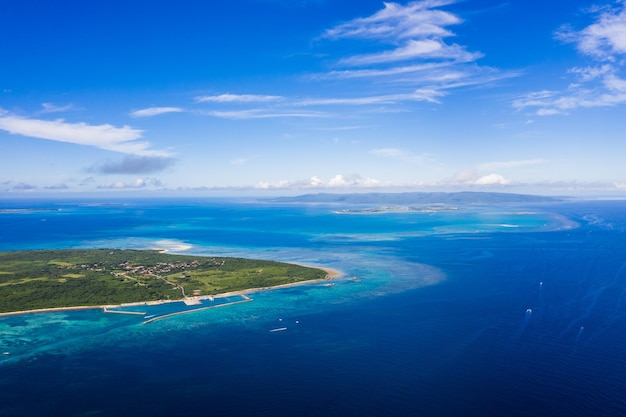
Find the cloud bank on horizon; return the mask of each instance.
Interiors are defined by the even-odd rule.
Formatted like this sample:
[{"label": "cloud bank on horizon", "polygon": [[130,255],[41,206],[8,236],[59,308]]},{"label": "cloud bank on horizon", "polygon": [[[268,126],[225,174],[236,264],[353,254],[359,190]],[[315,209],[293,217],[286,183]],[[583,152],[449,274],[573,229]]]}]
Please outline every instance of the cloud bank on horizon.
[{"label": "cloud bank on horizon", "polygon": [[[95,20],[91,4],[81,4],[69,19],[61,6],[34,8],[30,0],[7,7],[14,20],[0,28],[3,37],[17,40],[0,48],[6,63],[0,71],[0,193],[52,192],[58,193],[136,190],[244,192],[376,189],[464,189],[561,193],[581,191],[605,193],[626,191],[626,174],[619,156],[625,151],[623,110],[626,105],[626,2],[558,1],[548,13],[536,14],[537,1],[495,5],[485,0],[426,0],[403,2],[307,2],[292,4],[254,0],[201,6],[185,1],[155,5],[149,13],[140,7],[113,2]],[[113,23],[119,32],[103,37]],[[23,59],[22,50],[32,50],[32,59]],[[159,24],[167,17],[172,26]]]}]

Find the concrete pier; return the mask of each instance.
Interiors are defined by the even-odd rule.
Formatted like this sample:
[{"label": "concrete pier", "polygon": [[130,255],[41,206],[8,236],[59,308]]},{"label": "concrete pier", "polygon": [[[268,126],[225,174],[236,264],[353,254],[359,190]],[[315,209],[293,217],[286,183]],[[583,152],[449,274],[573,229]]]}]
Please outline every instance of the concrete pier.
[{"label": "concrete pier", "polygon": [[156,321],[175,316],[186,314],[194,313],[200,311],[204,311],[210,309],[224,307],[242,303],[254,301],[251,298],[243,294],[242,295],[242,300],[216,305],[200,308],[172,313],[160,316],[155,317],[145,321],[141,324],[148,324]]},{"label": "concrete pier", "polygon": [[103,310],[104,313],[113,314],[117,314],[136,315],[144,316],[148,313],[144,312],[125,311],[117,310],[110,310],[106,307],[104,307]]}]

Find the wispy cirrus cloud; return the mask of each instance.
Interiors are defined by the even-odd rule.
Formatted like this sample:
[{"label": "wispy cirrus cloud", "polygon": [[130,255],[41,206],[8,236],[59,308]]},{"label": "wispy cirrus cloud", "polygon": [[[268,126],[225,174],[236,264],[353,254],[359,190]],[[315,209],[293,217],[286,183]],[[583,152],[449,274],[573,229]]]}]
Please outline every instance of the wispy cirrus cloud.
[{"label": "wispy cirrus cloud", "polygon": [[71,103],[66,104],[62,105],[58,105],[53,103],[47,102],[41,104],[43,108],[39,113],[41,114],[58,113],[65,112],[73,110],[75,110],[75,106]]},{"label": "wispy cirrus cloud", "polygon": [[283,96],[269,95],[245,94],[222,94],[218,95],[212,95],[198,96],[194,98],[195,102],[204,103],[208,102],[213,103],[243,103],[274,102],[282,100]]},{"label": "wispy cirrus cloud", "polygon": [[198,113],[220,118],[236,120],[259,119],[282,118],[311,118],[328,117],[327,113],[307,111],[279,110],[270,109],[247,109],[243,110],[221,111],[218,110],[212,111],[202,111]]},{"label": "wispy cirrus cloud", "polygon": [[352,56],[339,61],[339,65],[354,66],[387,63],[417,59],[450,59],[459,62],[470,62],[481,58],[484,54],[467,52],[464,48],[458,45],[447,45],[440,40],[426,39],[410,40],[404,45],[395,49],[369,54]]},{"label": "wispy cirrus cloud", "polygon": [[[292,97],[277,95],[227,93],[194,97],[194,102],[223,107],[197,112],[211,116],[238,120],[283,117],[320,117],[326,114],[304,113],[294,109],[306,107],[398,105],[403,103],[420,102],[438,103],[453,90],[471,86],[490,84],[505,78],[519,76],[515,71],[503,72],[495,68],[478,66],[476,61],[482,57],[483,53],[471,51],[465,46],[448,42],[455,35],[448,27],[462,24],[463,20],[455,14],[439,8],[456,3],[457,0],[420,0],[402,4],[390,2],[383,3],[383,8],[370,16],[356,18],[325,30],[317,39],[316,47],[334,45],[347,40],[361,41],[364,46],[358,49],[366,52],[348,56],[331,57],[332,63],[329,71],[304,76],[305,80],[323,83],[340,79],[351,81],[342,88],[337,88],[332,96],[318,97]],[[255,103],[257,108],[242,108]]]},{"label": "wispy cirrus cloud", "polygon": [[82,122],[76,123],[68,123],[64,119],[48,120],[25,118],[9,114],[5,111],[0,113],[0,129],[16,135],[96,147],[102,149],[117,152],[145,156],[169,156],[169,152],[149,149],[150,145],[147,141],[138,141],[142,136],[143,131],[129,126],[117,127],[109,124],[91,125]]},{"label": "wispy cirrus cloud", "polygon": [[419,89],[414,91],[400,94],[395,94],[379,95],[342,98],[318,98],[302,99],[294,101],[294,106],[309,106],[332,105],[349,105],[353,106],[377,104],[389,104],[407,101],[420,101],[437,102],[437,97],[440,97],[444,94],[434,89]]},{"label": "wispy cirrus cloud", "polygon": [[438,68],[448,67],[448,63],[422,63],[420,64],[416,64],[400,66],[396,66],[389,68],[374,68],[333,70],[323,74],[314,74],[309,77],[313,79],[339,79],[362,78],[373,78],[380,77],[399,76],[405,74],[426,74]]},{"label": "wispy cirrus cloud", "polygon": [[626,53],[626,15],[623,1],[618,1],[615,6],[595,7],[591,8],[588,12],[598,14],[594,22],[581,30],[577,31],[570,25],[563,25],[555,34],[556,38],[567,43],[574,43],[579,51],[583,54],[593,57],[601,61],[605,61],[614,62],[618,56]]},{"label": "wispy cirrus cloud", "polygon": [[555,32],[555,38],[564,43],[574,44],[579,53],[591,60],[594,64],[583,67],[574,67],[565,72],[574,76],[576,80],[562,90],[558,90],[531,92],[512,101],[512,106],[517,109],[534,109],[537,115],[544,116],[568,113],[576,108],[607,107],[626,103],[626,62],[623,58],[626,54],[626,9],[625,2],[621,1],[612,6],[590,8],[589,13],[594,15],[592,23],[580,30],[576,30],[570,25],[564,25]]},{"label": "wispy cirrus cloud", "polygon": [[371,16],[348,21],[326,31],[323,36],[331,39],[348,38],[383,39],[391,40],[430,36],[445,37],[453,34],[444,27],[462,22],[458,17],[448,12],[433,9],[437,7],[453,4],[455,0],[425,0],[423,1],[414,1],[404,5],[392,2],[384,3],[384,8]]},{"label": "wispy cirrus cloud", "polygon": [[314,111],[302,110],[303,107],[355,106],[362,106],[386,104],[393,104],[410,101],[418,101],[437,102],[444,94],[439,90],[422,88],[399,94],[372,95],[351,97],[295,98],[283,98],[279,104],[263,108],[251,108],[241,109],[235,108],[211,110],[195,110],[194,113],[233,120],[279,118],[311,118],[328,117],[332,114],[325,111]]},{"label": "wispy cirrus cloud", "polygon": [[133,117],[150,117],[170,113],[179,113],[184,111],[184,109],[177,107],[150,107],[148,108],[142,109],[131,112],[130,115]]},{"label": "wispy cirrus cloud", "polygon": [[439,8],[456,3],[456,0],[423,0],[410,2],[404,5],[392,2],[384,3],[384,8],[370,16],[357,18],[326,30],[320,38],[337,42],[348,39],[363,41],[365,48],[371,51],[339,58],[336,62],[332,71],[312,76],[320,78],[363,79],[384,79],[388,85],[393,82],[406,88],[437,91],[439,97],[448,94],[451,89],[471,85],[492,83],[497,80],[519,75],[513,72],[506,73],[493,68],[477,66],[476,61],[484,55],[480,52],[468,51],[468,47],[447,41],[455,35],[448,27],[462,24],[463,20],[453,13]]}]

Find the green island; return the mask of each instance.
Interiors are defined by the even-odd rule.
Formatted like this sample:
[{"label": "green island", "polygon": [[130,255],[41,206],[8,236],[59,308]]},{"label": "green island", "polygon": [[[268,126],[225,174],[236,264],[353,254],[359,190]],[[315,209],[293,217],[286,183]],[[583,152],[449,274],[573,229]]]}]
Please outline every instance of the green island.
[{"label": "green island", "polygon": [[0,252],[0,313],[56,308],[114,305],[139,302],[184,300],[194,297],[206,296],[293,284],[305,281],[320,280],[330,278],[327,270],[280,262],[239,258],[180,255],[169,254],[154,250],[100,249],[68,249],[64,250],[35,250]]}]

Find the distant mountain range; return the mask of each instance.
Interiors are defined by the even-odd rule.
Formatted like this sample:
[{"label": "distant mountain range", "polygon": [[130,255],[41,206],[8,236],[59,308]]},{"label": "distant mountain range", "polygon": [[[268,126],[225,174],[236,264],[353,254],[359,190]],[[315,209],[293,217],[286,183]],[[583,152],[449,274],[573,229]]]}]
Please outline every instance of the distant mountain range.
[{"label": "distant mountain range", "polygon": [[537,203],[562,201],[563,198],[521,194],[485,192],[403,192],[401,193],[359,193],[341,194],[329,193],[307,194],[299,196],[274,198],[270,201],[281,202],[341,203],[356,204],[468,204],[495,204],[518,203]]}]

